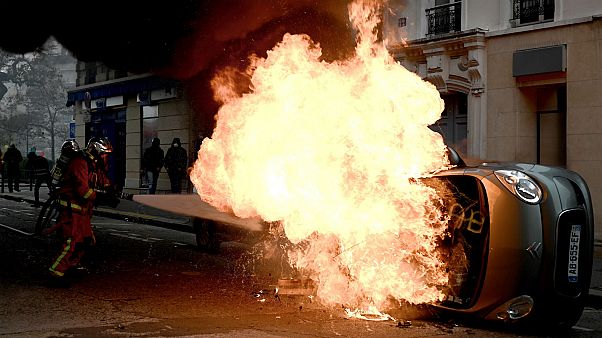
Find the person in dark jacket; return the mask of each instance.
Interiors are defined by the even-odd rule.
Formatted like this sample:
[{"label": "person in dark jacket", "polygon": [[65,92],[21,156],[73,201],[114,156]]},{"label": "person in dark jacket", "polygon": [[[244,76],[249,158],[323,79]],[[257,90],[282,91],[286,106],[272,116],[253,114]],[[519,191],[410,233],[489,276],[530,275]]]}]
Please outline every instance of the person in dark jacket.
[{"label": "person in dark jacket", "polygon": [[26,166],[35,181],[34,192],[34,207],[40,207],[39,196],[39,192],[42,184],[45,183],[50,191],[51,189],[51,179],[48,160],[45,157],[38,155],[33,151],[27,154],[28,161]]},{"label": "person in dark jacket", "polygon": [[5,153],[3,159],[4,163],[6,166],[6,173],[8,181],[9,192],[13,193],[13,190],[20,191],[19,187],[20,171],[19,165],[23,159],[21,152],[18,150],[14,144],[11,144]]},{"label": "person in dark jacket", "polygon": [[188,160],[187,151],[181,146],[181,142],[179,138],[174,138],[171,146],[167,151],[165,158],[165,167],[169,176],[170,181],[171,185],[171,193],[181,193],[181,181],[186,175],[186,169],[188,164]]},{"label": "person in dark jacket", "polygon": [[153,138],[151,146],[145,149],[143,157],[142,170],[149,178],[150,182],[149,189],[149,194],[155,194],[159,175],[164,162],[164,152],[160,146],[160,138]]}]

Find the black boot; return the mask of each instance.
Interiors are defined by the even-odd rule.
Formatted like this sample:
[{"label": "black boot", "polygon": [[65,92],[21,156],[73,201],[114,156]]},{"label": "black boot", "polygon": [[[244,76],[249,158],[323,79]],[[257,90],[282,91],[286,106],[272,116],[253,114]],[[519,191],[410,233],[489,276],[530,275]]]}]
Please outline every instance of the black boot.
[{"label": "black boot", "polygon": [[71,287],[69,282],[65,276],[60,276],[54,273],[50,272],[47,276],[46,282],[46,286],[50,288],[67,288]]}]

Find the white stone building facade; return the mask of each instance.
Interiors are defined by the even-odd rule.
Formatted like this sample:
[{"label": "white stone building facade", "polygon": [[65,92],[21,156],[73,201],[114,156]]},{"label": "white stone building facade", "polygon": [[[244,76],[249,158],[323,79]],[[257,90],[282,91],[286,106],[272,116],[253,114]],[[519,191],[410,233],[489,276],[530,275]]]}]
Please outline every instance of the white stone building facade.
[{"label": "white stone building facade", "polygon": [[[592,194],[596,224],[602,224],[602,176],[596,174],[602,171],[602,100],[602,2],[594,0],[419,0],[413,1],[390,1],[384,18],[385,35],[389,50],[402,65],[436,85],[446,103],[446,109],[437,127],[449,143],[453,145],[467,158],[482,161],[520,161],[562,166],[579,173],[586,179]],[[602,226],[596,226],[596,239],[602,239]]]}]

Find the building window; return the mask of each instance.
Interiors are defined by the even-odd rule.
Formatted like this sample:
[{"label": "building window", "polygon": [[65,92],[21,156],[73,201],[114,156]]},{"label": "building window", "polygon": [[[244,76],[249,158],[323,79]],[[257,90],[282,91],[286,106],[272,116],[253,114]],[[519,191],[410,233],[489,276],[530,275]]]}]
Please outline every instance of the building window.
[{"label": "building window", "polygon": [[107,137],[113,147],[113,154],[109,157],[108,168],[108,176],[115,185],[118,191],[123,187],[125,182],[126,164],[125,149],[126,151],[126,111],[123,109],[99,109],[91,112],[90,121],[85,124],[85,137],[86,143],[92,137]]},{"label": "building window", "polygon": [[123,70],[115,70],[114,73],[114,79],[117,79],[127,77],[127,71]]},{"label": "building window", "polygon": [[555,88],[543,87],[538,90],[537,95],[537,163],[546,165],[566,167],[566,84]]},{"label": "building window", "polygon": [[85,71],[85,83],[83,84],[91,84],[96,82],[97,69],[97,65],[96,62],[86,62],[84,67]]},{"label": "building window", "polygon": [[512,21],[514,25],[530,24],[553,20],[555,7],[554,0],[513,0],[513,17]]},{"label": "building window", "polygon": [[[144,154],[145,149],[151,146],[153,138],[158,137],[158,106],[156,105],[141,106],[141,115],[142,131],[141,150],[140,154]],[[143,177],[141,181],[140,188],[149,188],[149,182],[147,177]],[[142,166],[142,155],[141,157],[141,168]]]},{"label": "building window", "polygon": [[433,36],[453,32],[459,32],[461,29],[461,1],[459,0],[451,1],[453,0],[435,0],[435,7],[426,9],[426,12],[428,27],[427,35]]},{"label": "building window", "polygon": [[462,156],[467,156],[467,119],[468,115],[467,94],[455,92],[450,94],[442,95],[442,97],[445,103],[445,108],[439,120],[434,124],[429,127],[433,130],[443,135],[445,144],[453,148]]},{"label": "building window", "polygon": [[407,24],[407,18],[405,17],[401,17],[399,18],[398,19],[398,27],[400,27],[401,28],[406,26]]}]

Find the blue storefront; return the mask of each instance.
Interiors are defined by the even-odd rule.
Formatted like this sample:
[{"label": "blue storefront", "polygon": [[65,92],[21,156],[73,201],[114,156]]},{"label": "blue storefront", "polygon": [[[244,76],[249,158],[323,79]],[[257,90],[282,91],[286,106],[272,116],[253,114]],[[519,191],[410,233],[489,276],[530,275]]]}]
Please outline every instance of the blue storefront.
[{"label": "blue storefront", "polygon": [[[175,88],[179,85],[178,81],[152,76],[135,78],[125,78],[107,83],[99,83],[78,87],[68,93],[68,99],[67,106],[71,106],[77,103],[82,103],[75,110],[81,114],[83,123],[78,126],[76,122],[70,125],[70,133],[81,142],[83,137],[85,143],[79,145],[83,147],[91,137],[100,136],[108,138],[114,148],[114,152],[110,159],[109,168],[109,176],[118,189],[125,187],[127,164],[126,152],[127,126],[127,105],[130,100],[136,99],[135,104],[142,106],[149,103],[139,100],[152,91],[161,88]],[[85,129],[78,131],[74,129],[81,128]]]}]

